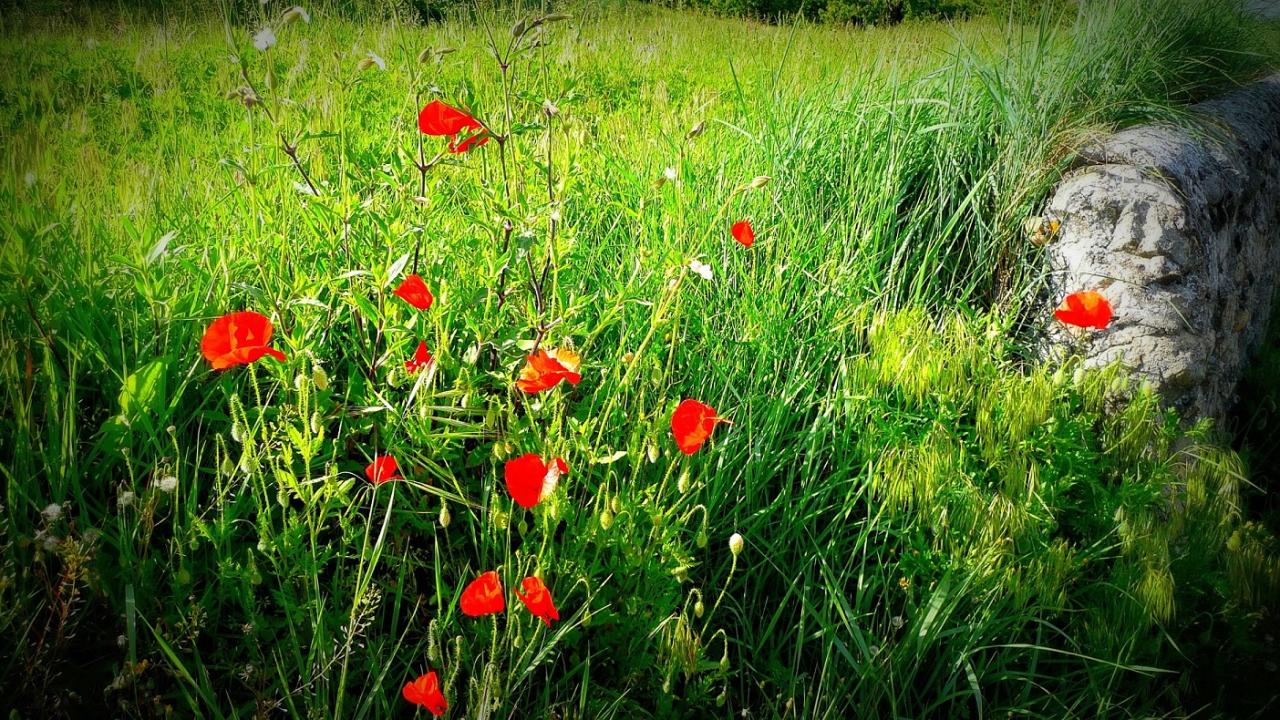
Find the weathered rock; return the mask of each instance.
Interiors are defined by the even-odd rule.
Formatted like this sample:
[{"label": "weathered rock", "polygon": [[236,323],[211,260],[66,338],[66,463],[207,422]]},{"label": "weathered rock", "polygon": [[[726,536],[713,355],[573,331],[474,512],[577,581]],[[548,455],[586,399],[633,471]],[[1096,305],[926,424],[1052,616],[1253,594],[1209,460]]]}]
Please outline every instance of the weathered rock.
[{"label": "weathered rock", "polygon": [[1166,401],[1189,417],[1222,417],[1231,406],[1240,374],[1265,334],[1280,269],[1280,74],[1194,107],[1194,121],[1186,127],[1147,125],[1124,130],[1083,151],[1078,167],[1063,179],[1050,201],[1045,215],[1061,222],[1060,232],[1047,251],[1054,303],[1076,290],[1098,290],[1111,301],[1117,317],[1106,331],[1079,331],[1050,322],[1048,352],[1053,355],[1083,350],[1090,366],[1121,360],[1139,377],[1151,380]]}]

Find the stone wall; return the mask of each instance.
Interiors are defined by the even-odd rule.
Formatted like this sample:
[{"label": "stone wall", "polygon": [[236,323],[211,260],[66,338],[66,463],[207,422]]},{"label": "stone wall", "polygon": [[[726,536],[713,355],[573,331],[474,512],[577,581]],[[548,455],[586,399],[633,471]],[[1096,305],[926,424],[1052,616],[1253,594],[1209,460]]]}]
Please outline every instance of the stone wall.
[{"label": "stone wall", "polygon": [[1047,251],[1054,304],[1071,291],[1093,289],[1105,294],[1117,314],[1109,330],[1083,333],[1049,322],[1049,354],[1084,351],[1090,366],[1121,360],[1139,376],[1151,380],[1169,403],[1189,417],[1222,417],[1234,402],[1235,388],[1247,361],[1263,339],[1280,270],[1280,73],[1193,108],[1194,118],[1184,127],[1149,125],[1126,129],[1083,151],[1079,165],[1065,177],[1050,200],[1045,215],[1062,223]]}]

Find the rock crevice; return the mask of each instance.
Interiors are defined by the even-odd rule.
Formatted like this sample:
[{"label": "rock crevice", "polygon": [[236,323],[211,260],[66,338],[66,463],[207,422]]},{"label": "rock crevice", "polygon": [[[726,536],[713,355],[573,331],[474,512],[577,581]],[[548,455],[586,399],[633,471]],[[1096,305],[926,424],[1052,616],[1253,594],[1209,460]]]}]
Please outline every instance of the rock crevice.
[{"label": "rock crevice", "polygon": [[1079,352],[1082,342],[1088,366],[1121,361],[1139,377],[1151,381],[1167,402],[1188,417],[1223,417],[1234,403],[1235,389],[1248,360],[1264,338],[1280,273],[1280,77],[1279,73],[1219,98],[1193,106],[1193,120],[1185,126],[1147,125],[1126,129],[1082,151],[1077,165],[1056,188],[1045,214],[1060,223],[1059,233],[1047,249],[1051,293],[1055,301],[1076,290],[1098,290],[1110,300],[1117,315],[1110,328],[1081,339],[1073,329],[1050,325],[1049,353]]}]

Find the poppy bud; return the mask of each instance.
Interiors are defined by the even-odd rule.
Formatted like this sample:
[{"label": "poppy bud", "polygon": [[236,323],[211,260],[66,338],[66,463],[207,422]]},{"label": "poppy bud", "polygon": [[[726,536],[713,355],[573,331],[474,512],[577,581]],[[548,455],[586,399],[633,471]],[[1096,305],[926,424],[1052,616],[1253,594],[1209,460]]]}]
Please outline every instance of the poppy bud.
[{"label": "poppy bud", "polygon": [[702,618],[705,612],[705,606],[703,600],[697,600],[694,605],[694,613],[696,618]]},{"label": "poppy bud", "polygon": [[553,13],[542,16],[537,22],[541,24],[558,22],[571,19],[572,15],[564,13]]},{"label": "poppy bud", "polygon": [[677,489],[680,494],[684,494],[688,492],[690,483],[690,477],[688,469],[684,469],[679,475],[677,481]]},{"label": "poppy bud", "polygon": [[622,360],[623,364],[630,364],[635,358],[634,352],[628,352],[623,355]]},{"label": "poppy bud", "polygon": [[322,435],[324,430],[319,411],[313,413],[310,422],[310,428],[313,435]]},{"label": "poppy bud", "polygon": [[1058,367],[1050,378],[1054,387],[1061,387],[1065,384],[1066,378],[1065,367]]},{"label": "poppy bud", "polygon": [[729,539],[729,547],[732,554],[735,558],[742,552],[744,545],[744,540],[742,534],[734,532]]},{"label": "poppy bud", "polygon": [[357,65],[357,70],[362,72],[370,69],[376,67],[377,63],[370,57],[365,57]]},{"label": "poppy bud", "polygon": [[523,18],[515,23],[511,29],[511,35],[514,39],[520,37],[524,32],[526,28],[526,21]]},{"label": "poppy bud", "polygon": [[705,530],[701,530],[698,534],[695,539],[695,543],[697,547],[701,549],[706,547],[708,543],[708,538],[707,534]]},{"label": "poppy bud", "polygon": [[439,523],[442,528],[448,528],[451,521],[451,515],[447,503],[442,500],[441,509],[439,515]]},{"label": "poppy bud", "polygon": [[614,495],[611,501],[611,507],[612,511],[616,514],[622,512],[623,507],[619,495]]},{"label": "poppy bud", "polygon": [[704,131],[705,125],[704,121],[699,121],[687,132],[686,137],[688,139],[693,139],[699,136]]},{"label": "poppy bud", "polygon": [[453,53],[457,49],[450,47],[444,47],[437,50],[436,53],[437,55],[442,56]]},{"label": "poppy bud", "polygon": [[716,703],[718,707],[722,707],[726,704],[727,700],[727,692],[723,690],[716,698]]},{"label": "poppy bud", "polygon": [[301,19],[305,23],[309,24],[311,20],[309,13],[303,8],[295,5],[287,9],[281,16],[281,25],[287,25],[296,20]]},{"label": "poppy bud", "polygon": [[313,367],[312,377],[312,381],[316,388],[321,391],[325,391],[328,387],[328,377],[326,372],[321,366],[317,365]]},{"label": "poppy bud", "polygon": [[607,508],[601,512],[599,518],[600,525],[603,530],[608,531],[612,526],[614,519],[613,515]]},{"label": "poppy bud", "polygon": [[434,53],[431,47],[429,46],[418,53],[416,58],[419,63],[425,63],[434,57]]},{"label": "poppy bud", "polygon": [[1077,367],[1073,374],[1072,381],[1074,386],[1078,387],[1082,385],[1085,379],[1085,371],[1083,367]]},{"label": "poppy bud", "polygon": [[770,176],[761,175],[756,177],[750,182],[749,187],[752,189],[760,189],[768,185],[771,180]]}]

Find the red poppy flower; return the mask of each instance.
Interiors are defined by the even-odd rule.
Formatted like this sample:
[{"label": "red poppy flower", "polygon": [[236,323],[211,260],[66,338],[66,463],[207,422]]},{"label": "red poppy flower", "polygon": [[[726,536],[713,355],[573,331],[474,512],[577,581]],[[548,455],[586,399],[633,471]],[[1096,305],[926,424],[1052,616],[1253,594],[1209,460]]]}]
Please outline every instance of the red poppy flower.
[{"label": "red poppy flower", "polygon": [[[453,153],[462,153],[486,143],[491,138],[483,124],[472,115],[448,105],[438,100],[432,100],[419,113],[419,128],[421,132],[428,135],[449,137],[448,150]],[[475,131],[459,144],[456,136],[465,131]]]},{"label": "red poppy flower", "polygon": [[432,305],[434,298],[421,277],[415,274],[411,274],[406,277],[393,293],[412,306],[420,310],[426,310]]},{"label": "red poppy flower", "polygon": [[215,370],[223,370],[234,366],[251,364],[266,355],[283,362],[286,358],[283,353],[268,346],[274,329],[269,319],[255,311],[231,312],[219,318],[209,325],[204,334],[201,343],[201,352]]},{"label": "red poppy flower", "polygon": [[391,480],[403,479],[398,473],[398,465],[394,457],[387,455],[375,457],[365,470],[365,474],[375,486]]},{"label": "red poppy flower", "polygon": [[1099,293],[1092,291],[1084,291],[1069,294],[1063,302],[1055,311],[1055,317],[1063,323],[1080,327],[1092,327],[1101,330],[1105,330],[1113,317],[1113,311],[1109,302]]},{"label": "red poppy flower", "polygon": [[552,621],[560,621],[559,613],[545,584],[539,578],[531,576],[523,579],[521,584],[524,594],[519,590],[514,591],[516,595],[533,615],[539,618],[550,628]]},{"label": "red poppy flower", "polygon": [[436,671],[431,671],[404,685],[403,696],[408,702],[426,708],[432,715],[437,717],[442,715],[448,710],[448,703],[442,692]]},{"label": "red poppy flower", "polygon": [[465,588],[460,599],[460,607],[465,616],[476,617],[502,612],[505,608],[505,599],[501,581],[496,571],[489,571],[482,574]]},{"label": "red poppy flower", "polygon": [[431,363],[433,359],[427,348],[426,342],[421,340],[412,358],[405,361],[405,367],[410,374],[415,374],[422,369]]},{"label": "red poppy flower", "polygon": [[563,380],[567,381],[572,385],[578,384],[582,378],[579,373],[580,359],[576,353],[566,349],[554,349],[549,351],[540,349],[535,354],[528,356],[526,366],[522,369],[516,386],[526,393],[534,394],[550,389]]},{"label": "red poppy flower", "polygon": [[557,458],[550,464],[545,463],[537,454],[529,453],[507,462],[504,466],[504,477],[509,492],[516,503],[526,509],[531,509],[553,492],[561,476],[568,474],[569,468],[563,459]]},{"label": "red poppy flower", "polygon": [[716,411],[707,405],[692,399],[685,399],[679,405],[672,415],[671,422],[672,433],[680,450],[687,455],[693,454],[707,441],[717,423],[728,423],[728,421],[716,416]]},{"label": "red poppy flower", "polygon": [[755,240],[755,233],[749,220],[743,220],[732,224],[731,233],[734,239],[745,247],[751,247]]}]

